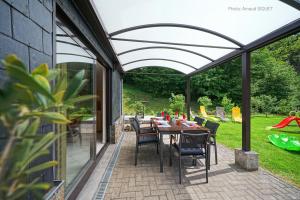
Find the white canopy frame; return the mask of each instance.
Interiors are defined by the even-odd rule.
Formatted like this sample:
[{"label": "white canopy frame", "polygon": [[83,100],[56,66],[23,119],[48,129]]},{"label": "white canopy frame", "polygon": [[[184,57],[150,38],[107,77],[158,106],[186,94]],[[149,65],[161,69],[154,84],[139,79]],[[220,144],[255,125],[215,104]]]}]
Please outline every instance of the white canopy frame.
[{"label": "white canopy frame", "polygon": [[[242,52],[247,51],[254,42],[283,27],[287,24],[299,22],[300,16],[299,8],[298,4],[290,1],[264,0],[265,1],[255,0],[229,0],[225,1],[221,0],[214,0],[206,1],[192,0],[185,2],[181,0],[151,0],[147,1],[135,0],[89,0],[91,1],[112,45],[124,71],[126,71],[126,64],[140,60],[149,59],[156,60],[160,58],[162,62],[166,57],[156,57],[154,58],[147,54],[147,50],[152,49],[162,50],[167,49],[184,53],[188,52],[208,60],[209,63],[196,62],[196,60],[189,64],[195,69],[187,75],[196,73],[216,63],[220,60],[236,55],[241,55]],[[142,58],[133,58],[129,61],[130,55],[138,51],[145,52]],[[209,51],[220,50],[216,56],[209,55]],[[179,62],[183,62],[184,55],[175,58]],[[117,42],[124,42],[123,46],[113,45]],[[140,42],[143,45],[135,45]],[[125,58],[126,62],[121,62]]]}]

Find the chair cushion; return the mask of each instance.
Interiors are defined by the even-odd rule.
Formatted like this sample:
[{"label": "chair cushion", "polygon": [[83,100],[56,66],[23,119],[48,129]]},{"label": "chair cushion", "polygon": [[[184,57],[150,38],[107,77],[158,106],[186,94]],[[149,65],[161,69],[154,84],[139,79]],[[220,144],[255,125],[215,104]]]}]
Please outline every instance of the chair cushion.
[{"label": "chair cushion", "polygon": [[[205,153],[204,149],[200,147],[195,146],[193,147],[186,145],[182,144],[181,149],[181,155],[204,155]],[[176,143],[173,144],[175,148],[179,153],[179,147]]]},{"label": "chair cushion", "polygon": [[139,142],[138,142],[139,144],[152,143],[157,143],[159,141],[157,135],[142,135],[144,136],[139,136]]}]

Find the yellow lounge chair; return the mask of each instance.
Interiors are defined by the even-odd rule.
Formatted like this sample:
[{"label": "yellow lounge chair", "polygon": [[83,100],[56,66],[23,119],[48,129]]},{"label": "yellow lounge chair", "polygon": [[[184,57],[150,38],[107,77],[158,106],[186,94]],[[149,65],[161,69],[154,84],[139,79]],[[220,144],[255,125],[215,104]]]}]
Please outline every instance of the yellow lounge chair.
[{"label": "yellow lounge chair", "polygon": [[209,116],[207,114],[204,106],[200,106],[200,112],[203,118],[207,118]]},{"label": "yellow lounge chair", "polygon": [[242,123],[242,119],[240,109],[239,107],[233,107],[232,110],[232,119],[235,123],[236,122]]},{"label": "yellow lounge chair", "polygon": [[214,117],[208,116],[208,114],[207,114],[204,106],[200,106],[200,112],[202,117],[208,120],[214,121],[215,122],[219,122],[220,120],[219,119]]}]

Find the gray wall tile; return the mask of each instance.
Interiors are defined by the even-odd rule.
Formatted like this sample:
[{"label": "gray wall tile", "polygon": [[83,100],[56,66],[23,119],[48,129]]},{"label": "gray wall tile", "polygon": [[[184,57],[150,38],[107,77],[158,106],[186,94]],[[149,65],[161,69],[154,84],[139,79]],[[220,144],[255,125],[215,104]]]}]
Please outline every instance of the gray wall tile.
[{"label": "gray wall tile", "polygon": [[43,31],[43,49],[44,53],[49,54],[47,55],[52,55],[52,34],[50,34],[45,31]]},{"label": "gray wall tile", "polygon": [[0,21],[0,32],[5,34],[11,36],[12,32],[11,31],[11,17],[10,6],[4,2],[5,1],[0,0],[0,19],[3,19],[1,20]]},{"label": "gray wall tile", "polygon": [[43,2],[45,7],[51,11],[53,11],[53,6],[52,2],[54,1],[51,0],[44,0]]},{"label": "gray wall tile", "polygon": [[13,7],[22,13],[27,16],[29,16],[29,11],[28,0],[5,0],[10,3],[12,7]]},{"label": "gray wall tile", "polygon": [[42,3],[37,0],[29,0],[29,6],[30,14],[30,18],[33,20],[47,31],[50,33],[51,31],[52,33],[52,14],[49,10],[44,7]]},{"label": "gray wall tile", "polygon": [[22,59],[26,66],[29,66],[29,52],[28,47],[21,43],[6,36],[2,34],[0,34],[0,59],[2,59],[7,55],[13,53],[15,54]]},{"label": "gray wall tile", "polygon": [[51,69],[52,65],[52,56],[50,56],[43,54],[43,53],[31,48],[30,47],[29,53],[30,51],[30,70],[32,71],[34,68],[43,63],[47,63]]},{"label": "gray wall tile", "polygon": [[41,51],[43,50],[42,41],[42,29],[37,25],[25,16],[15,10],[14,9],[12,14],[13,18],[13,37],[17,40],[22,42],[36,49]]}]

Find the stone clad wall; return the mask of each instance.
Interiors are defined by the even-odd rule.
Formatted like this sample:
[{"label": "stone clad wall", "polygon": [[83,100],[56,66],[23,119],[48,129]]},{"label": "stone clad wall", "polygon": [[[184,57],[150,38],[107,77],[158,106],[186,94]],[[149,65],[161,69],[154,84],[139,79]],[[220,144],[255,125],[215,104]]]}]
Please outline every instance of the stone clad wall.
[{"label": "stone clad wall", "polygon": [[[2,60],[4,56],[11,53],[17,54],[31,70],[40,63],[48,63],[51,67],[53,64],[53,19],[53,0],[0,0],[0,57]],[[3,69],[0,65],[0,76],[3,76]]]},{"label": "stone clad wall", "polygon": [[[21,58],[31,72],[35,67],[41,63],[47,63],[51,68],[53,65],[53,34],[54,30],[53,23],[53,15],[54,14],[53,0],[0,0],[0,59],[2,59],[8,54],[14,53]],[[42,181],[52,181],[54,177],[53,170],[49,169],[44,171],[38,175]],[[45,124],[40,127],[40,133],[46,133],[53,130],[53,126],[50,124]],[[0,63],[0,87],[6,79],[5,71]],[[32,165],[36,163],[53,159],[54,155],[52,154],[35,161]],[[1,140],[0,147],[4,145],[5,140]],[[5,134],[1,130],[0,134]]]}]

